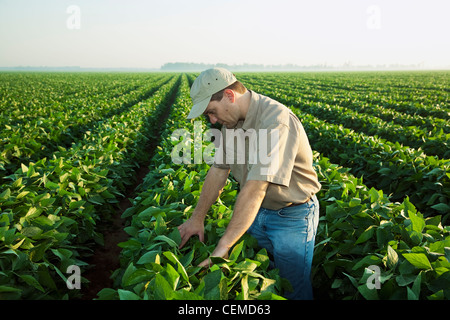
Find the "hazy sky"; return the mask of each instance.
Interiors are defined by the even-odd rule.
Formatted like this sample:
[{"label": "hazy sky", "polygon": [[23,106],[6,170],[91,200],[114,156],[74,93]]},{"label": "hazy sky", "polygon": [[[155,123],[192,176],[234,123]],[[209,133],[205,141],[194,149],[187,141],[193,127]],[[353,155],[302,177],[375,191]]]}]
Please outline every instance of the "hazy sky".
[{"label": "hazy sky", "polygon": [[208,0],[158,0],[0,0],[0,66],[56,66],[157,68],[167,62],[192,62],[242,64],[284,64],[313,65],[318,64],[341,65],[348,61],[355,65],[400,64],[412,64],[423,63],[427,67],[450,67],[450,0],[306,0],[226,0],[220,1]]}]

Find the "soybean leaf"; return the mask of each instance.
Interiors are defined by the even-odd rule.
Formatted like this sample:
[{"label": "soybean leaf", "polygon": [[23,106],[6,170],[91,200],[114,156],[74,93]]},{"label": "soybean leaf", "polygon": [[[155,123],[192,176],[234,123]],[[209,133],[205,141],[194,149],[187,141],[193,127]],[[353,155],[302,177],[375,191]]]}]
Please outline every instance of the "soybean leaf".
[{"label": "soybean leaf", "polygon": [[262,249],[256,254],[255,259],[255,260],[261,263],[260,267],[265,271],[268,269],[270,262],[266,249]]},{"label": "soybean leaf", "polygon": [[28,284],[32,286],[42,292],[45,292],[45,290],[42,286],[35,278],[30,275],[20,275],[18,276]]},{"label": "soybean leaf", "polygon": [[361,234],[357,240],[356,239],[355,245],[358,244],[363,243],[371,239],[373,236],[375,230],[374,226],[370,226]]},{"label": "soybean leaf", "polygon": [[244,243],[244,241],[241,241],[239,244],[235,245],[229,257],[229,260],[234,261],[236,261],[238,258],[242,250]]},{"label": "soybean leaf", "polygon": [[166,279],[159,273],[155,276],[154,285],[154,296],[156,300],[171,300],[173,297],[175,293],[174,291]]},{"label": "soybean leaf", "polygon": [[257,299],[260,300],[285,300],[287,299],[283,297],[272,292],[268,291],[264,291],[259,295]]},{"label": "soybean leaf", "polygon": [[179,231],[178,228],[173,228],[172,232],[167,236],[171,239],[178,245],[181,243],[181,236]]},{"label": "soybean leaf", "polygon": [[152,279],[154,277],[155,273],[151,271],[141,268],[139,268],[134,270],[131,274],[127,275],[127,277],[124,282],[123,280],[122,282],[124,287],[125,287],[137,284],[144,281],[148,281]]},{"label": "soybean leaf", "polygon": [[179,260],[184,267],[186,268],[193,261],[194,255],[195,250],[193,249],[187,254],[180,258]]},{"label": "soybean leaf", "polygon": [[421,288],[422,277],[422,273],[418,273],[420,274],[416,277],[411,290],[408,286],[407,288],[408,296],[408,300],[419,300]]},{"label": "soybean leaf", "polygon": [[204,292],[205,299],[210,300],[219,300],[220,298],[220,289],[219,285],[221,280],[222,275],[222,271],[219,269],[214,271],[207,274],[203,279],[203,280],[205,284],[205,294]]},{"label": "soybean leaf", "polygon": [[249,296],[249,290],[248,279],[248,275],[246,275],[242,277],[241,282],[241,292],[236,296],[236,300],[248,300]]},{"label": "soybean leaf", "polygon": [[129,276],[134,272],[135,272],[137,268],[135,267],[133,263],[130,263],[126,269],[122,277],[122,286],[125,287],[125,283],[129,282],[128,281]]},{"label": "soybean leaf", "polygon": [[177,243],[173,240],[164,235],[158,235],[158,236],[154,238],[154,240],[155,242],[160,241],[162,241],[166,243],[173,248],[177,248],[178,247]]},{"label": "soybean leaf", "polygon": [[0,195],[0,200],[6,200],[10,197],[11,193],[11,191],[9,188],[7,189],[3,192]]},{"label": "soybean leaf", "polygon": [[141,300],[141,298],[139,296],[132,292],[127,290],[119,289],[118,288],[118,292],[120,300]]},{"label": "soybean leaf", "polygon": [[388,268],[393,269],[395,268],[398,262],[398,255],[396,251],[389,245],[388,245],[387,249],[386,264]]},{"label": "soybean leaf", "polygon": [[410,210],[412,209],[408,210],[408,215],[411,221],[412,226],[412,230],[418,233],[422,233],[423,230],[425,226],[425,220],[424,220],[422,215],[418,212],[413,212],[416,210]]},{"label": "soybean leaf", "polygon": [[243,272],[250,272],[254,271],[257,267],[257,264],[247,259],[246,260],[241,262],[234,266],[234,270],[235,270]]},{"label": "soybean leaf", "polygon": [[1,285],[0,288],[0,293],[17,292],[21,292],[22,290],[20,289],[8,286]]},{"label": "soybean leaf", "polygon": [[358,286],[358,290],[363,297],[368,300],[379,300],[378,293],[376,289],[369,289],[367,285],[365,284]]},{"label": "soybean leaf", "polygon": [[409,262],[414,266],[420,269],[426,269],[424,270],[432,269],[431,265],[427,257],[424,253],[404,253],[403,255],[408,262]]},{"label": "soybean leaf", "polygon": [[180,274],[173,268],[171,264],[167,264],[165,267],[164,274],[165,274],[165,278],[171,286],[173,290],[176,290],[179,282],[180,276]]},{"label": "soybean leaf", "polygon": [[137,264],[144,264],[151,263],[156,261],[156,258],[159,252],[157,251],[149,251],[140,257],[140,258],[137,262]]},{"label": "soybean leaf", "polygon": [[158,235],[162,235],[165,231],[167,227],[166,228],[166,223],[161,215],[158,215],[156,219],[155,228],[155,233]]},{"label": "soybean leaf", "polygon": [[84,205],[87,202],[82,200],[80,201],[74,201],[70,202],[69,207],[70,210],[78,209]]},{"label": "soybean leaf", "polygon": [[189,278],[186,271],[184,267],[180,262],[176,256],[171,252],[169,251],[165,251],[167,252],[163,252],[164,257],[165,256],[173,263],[177,266],[178,273],[180,273],[185,281],[188,282],[189,282]]},{"label": "soybean leaf", "polygon": [[450,212],[450,206],[444,203],[441,203],[437,204],[430,207],[438,211],[444,213],[442,214]]}]

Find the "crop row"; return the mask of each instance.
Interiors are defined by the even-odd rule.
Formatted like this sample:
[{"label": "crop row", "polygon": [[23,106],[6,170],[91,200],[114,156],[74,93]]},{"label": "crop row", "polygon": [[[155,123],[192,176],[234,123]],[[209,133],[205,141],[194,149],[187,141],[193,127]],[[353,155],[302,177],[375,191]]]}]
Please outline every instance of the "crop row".
[{"label": "crop row", "polygon": [[[46,103],[46,99],[40,99],[39,110],[24,110],[21,115],[26,116],[34,115],[32,119],[16,119],[11,116],[0,133],[0,146],[2,150],[0,154],[0,168],[4,175],[15,171],[22,162],[36,161],[44,157],[48,157],[60,147],[66,148],[77,141],[87,131],[94,131],[107,119],[116,114],[124,112],[137,103],[150,97],[158,88],[169,80],[170,76],[166,76],[160,79],[155,77],[154,81],[150,81],[137,90],[115,97],[113,96],[121,93],[114,90],[101,96],[89,96],[75,100],[69,99],[62,104]],[[60,88],[56,87],[55,91]]]},{"label": "crop row", "polygon": [[[391,119],[387,121],[380,119],[377,115],[365,113],[367,109],[361,110],[361,108],[350,108],[346,106],[341,106],[337,101],[329,104],[320,101],[324,96],[315,101],[305,98],[305,93],[293,87],[286,86],[274,89],[272,84],[271,90],[272,95],[276,95],[279,100],[281,96],[284,103],[291,105],[330,123],[341,124],[356,131],[365,133],[369,135],[374,135],[415,148],[422,148],[427,155],[434,155],[445,159],[450,157],[450,132],[447,132],[450,122],[447,120],[440,119],[443,126],[428,127],[423,129],[414,125],[406,127],[404,123],[394,123]],[[250,82],[251,85],[257,85],[258,88],[264,87],[266,91],[269,86],[267,82],[258,83]],[[436,125],[436,118],[434,122]]]},{"label": "crop row", "polygon": [[89,105],[91,109],[100,111],[107,108],[106,101],[117,103],[115,100],[123,98],[133,91],[138,95],[141,88],[145,90],[145,87],[164,78],[168,81],[169,76],[157,75],[154,75],[145,82],[140,77],[119,86],[107,87],[106,83],[93,83],[90,85],[97,85],[101,88],[108,87],[100,92],[96,91],[92,92],[87,91],[83,94],[82,92],[71,95],[60,95],[83,79],[80,79],[62,83],[58,82],[48,84],[45,89],[41,88],[42,83],[36,81],[20,82],[18,80],[10,85],[8,90],[9,96],[1,101],[2,107],[1,111],[2,115],[1,123],[10,126],[24,125],[29,122],[60,116],[60,112],[66,113],[65,119],[83,115],[81,111],[93,113],[88,107]]},{"label": "crop row", "polygon": [[[363,113],[375,116],[385,121],[401,125],[406,127],[415,126],[428,131],[440,131],[441,129],[446,133],[450,133],[448,114],[446,106],[448,99],[443,93],[441,98],[442,102],[437,108],[427,108],[440,113],[436,114],[424,115],[419,115],[415,106],[413,99],[409,104],[408,112],[399,111],[388,106],[397,103],[405,103],[405,100],[391,100],[395,98],[388,96],[393,86],[389,86],[390,82],[373,84],[369,83],[352,83],[361,78],[355,77],[356,80],[348,76],[342,80],[338,85],[331,86],[327,85],[317,85],[316,82],[309,83],[311,79],[294,78],[295,82],[290,76],[278,76],[275,78],[269,75],[259,75],[245,76],[245,73],[242,77],[251,83],[256,83],[265,87],[270,88],[275,91],[284,88],[289,88],[291,92],[296,92],[296,97],[301,101],[307,104],[320,103],[326,105],[336,105],[347,108],[359,113]],[[428,103],[436,107],[436,97],[437,93],[433,91],[434,95],[430,95]],[[426,96],[428,91],[417,93]],[[441,88],[438,92],[445,92]],[[401,99],[401,97],[397,97],[394,99]],[[444,118],[439,118],[440,114]],[[389,99],[389,103],[385,102]]]},{"label": "crop row", "polygon": [[[123,74],[117,75],[101,73],[87,73],[85,74],[75,73],[0,73],[0,112],[9,112],[1,114],[8,117],[2,117],[1,121],[21,121],[21,119],[32,119],[35,115],[34,111],[41,109],[47,116],[52,110],[50,109],[42,109],[42,103],[47,104],[52,104],[57,110],[67,104],[77,104],[86,100],[87,98],[96,97],[100,99],[115,97],[125,94],[142,86],[145,81],[154,81],[165,76],[161,74],[158,75],[154,74],[142,76],[134,74]],[[28,111],[32,111],[30,115]]]},{"label": "crop row", "polygon": [[355,177],[349,173],[349,169],[333,164],[326,158],[316,153],[315,163],[322,189],[317,195],[320,200],[321,211],[313,263],[313,283],[317,298],[334,299],[363,299],[374,300],[378,299],[391,300],[450,299],[450,252],[448,246],[450,242],[450,227],[442,225],[442,215],[426,218],[421,215],[407,197],[402,203],[394,202],[380,190],[366,187],[360,178]]},{"label": "crop row", "polygon": [[448,84],[448,71],[441,72],[393,73],[346,73],[322,74],[318,73],[310,74],[306,73],[300,74],[261,74],[251,74],[251,79],[268,80],[276,83],[276,87],[287,86],[305,95],[309,100],[344,106],[354,105],[360,107],[369,105],[380,106],[384,109],[391,110],[414,116],[421,116],[429,119],[440,118],[446,120],[450,120],[450,110],[448,106],[449,97]]},{"label": "crop row", "polygon": [[[24,125],[28,123],[59,116],[62,111],[68,119],[71,115],[79,113],[79,109],[85,109],[85,113],[90,111],[86,106],[97,106],[98,110],[105,108],[104,101],[117,98],[142,86],[142,79],[125,77],[114,80],[106,81],[105,76],[93,75],[76,76],[67,74],[11,74],[0,74],[2,93],[0,104],[1,124],[12,126]],[[160,77],[153,75],[153,81],[157,81]]]},{"label": "crop row", "polygon": [[[371,185],[383,190],[388,194],[392,194],[394,200],[400,200],[409,195],[411,200],[420,210],[426,214],[448,213],[450,209],[450,178],[449,173],[450,161],[425,155],[421,150],[417,150],[403,146],[397,142],[393,143],[375,136],[371,136],[348,129],[343,126],[330,123],[316,118],[294,105],[290,108],[302,121],[310,140],[313,149],[325,154],[333,161],[350,168],[355,175],[364,176],[364,180]],[[288,105],[290,100],[275,92],[257,86],[256,88],[262,93],[272,97]]]},{"label": "crop row", "polygon": [[121,197],[126,185],[132,182],[134,170],[146,155],[147,141],[154,136],[159,114],[164,111],[178,87],[179,77],[173,77],[170,81],[153,94],[150,99],[137,103],[125,113],[118,114],[106,120],[93,131],[85,133],[83,139],[72,145],[70,149],[61,148],[53,154],[53,158],[23,164],[14,174],[7,176],[0,190],[0,289],[0,299],[12,298],[35,299],[55,299],[71,297],[77,295],[76,289],[69,292],[65,284],[68,267],[72,265],[80,267],[84,270],[88,267],[83,260],[91,254],[93,242],[102,243],[102,235],[97,232],[98,222],[104,223],[115,209],[115,205]]}]

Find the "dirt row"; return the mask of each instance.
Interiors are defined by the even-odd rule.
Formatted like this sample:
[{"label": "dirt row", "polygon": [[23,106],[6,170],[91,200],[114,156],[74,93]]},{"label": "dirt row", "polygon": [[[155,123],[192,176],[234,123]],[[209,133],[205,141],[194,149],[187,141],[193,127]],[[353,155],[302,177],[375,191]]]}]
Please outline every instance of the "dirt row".
[{"label": "dirt row", "polygon": [[[146,148],[148,151],[148,159],[145,163],[141,163],[139,167],[136,171],[136,176],[135,183],[126,189],[125,196],[120,202],[116,211],[112,216],[112,219],[99,227],[99,232],[103,235],[104,241],[104,246],[97,246],[92,256],[86,262],[92,267],[87,271],[81,275],[88,280],[90,284],[83,284],[81,288],[82,300],[91,300],[96,298],[98,292],[104,288],[113,288],[113,283],[112,274],[116,269],[120,268],[120,255],[121,249],[118,244],[127,240],[129,235],[124,231],[125,226],[125,222],[121,217],[123,212],[133,205],[129,200],[136,196],[135,191],[149,172],[149,164],[159,143],[158,139],[151,139]],[[160,136],[160,132],[170,113],[172,106],[175,101],[177,89],[169,100],[169,103],[157,122],[156,136]]]}]

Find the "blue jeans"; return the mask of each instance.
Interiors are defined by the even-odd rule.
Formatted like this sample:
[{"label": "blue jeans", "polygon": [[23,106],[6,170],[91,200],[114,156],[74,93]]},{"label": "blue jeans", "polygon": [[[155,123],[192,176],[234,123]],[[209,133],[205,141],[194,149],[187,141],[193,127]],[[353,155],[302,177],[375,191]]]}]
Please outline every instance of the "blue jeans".
[{"label": "blue jeans", "polygon": [[316,196],[314,196],[306,203],[298,206],[290,207],[286,207],[279,210],[272,210],[260,208],[255,220],[247,232],[258,240],[258,245],[268,251],[273,257],[274,267],[279,269],[280,276],[289,280],[293,288],[293,292],[286,292],[285,297],[289,299],[302,300],[312,300],[313,298],[311,279],[311,267],[312,263],[316,232],[319,219],[319,204]]}]

